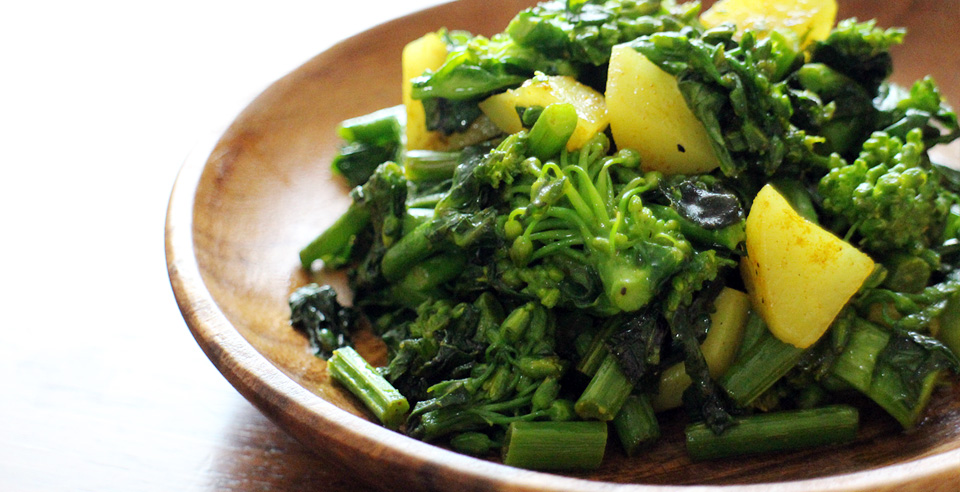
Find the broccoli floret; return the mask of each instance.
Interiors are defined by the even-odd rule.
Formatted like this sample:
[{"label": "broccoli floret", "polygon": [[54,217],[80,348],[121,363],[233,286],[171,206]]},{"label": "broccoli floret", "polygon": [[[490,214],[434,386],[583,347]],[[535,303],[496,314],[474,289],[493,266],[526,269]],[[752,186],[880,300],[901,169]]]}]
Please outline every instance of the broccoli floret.
[{"label": "broccoli floret", "polygon": [[902,43],[905,35],[905,30],[898,28],[883,29],[876,27],[876,20],[859,22],[854,18],[842,20],[826,39],[815,43],[812,52],[812,61],[826,64],[853,79],[870,92],[875,93],[881,82],[889,76],[892,71],[892,59],[889,53],[891,47]]},{"label": "broccoli floret", "polygon": [[[599,133],[581,151],[562,154],[556,162],[531,163],[523,169],[528,174],[513,187],[528,192],[522,199],[518,198],[503,227],[504,237],[510,244],[509,255],[518,271],[504,270],[504,275],[514,282],[527,280],[530,284],[525,291],[535,293],[545,305],[566,305],[570,299],[559,288],[565,269],[563,263],[569,261],[589,266],[592,274],[582,274],[574,285],[587,287],[595,296],[591,301],[579,296],[572,304],[608,314],[624,311],[636,311],[647,305],[657,293],[694,255],[695,248],[684,234],[684,229],[702,227],[691,221],[681,228],[679,213],[665,214],[662,204],[656,211],[645,203],[644,195],[657,195],[662,177],[658,172],[644,173],[638,171],[639,160],[635,152],[623,149],[608,157],[609,140]],[[599,288],[590,289],[592,279],[599,279]],[[742,227],[742,217],[728,227]],[[734,200],[735,216],[739,217],[739,202]],[[618,168],[632,172],[617,173]]]},{"label": "broccoli floret", "polygon": [[846,235],[848,239],[858,238],[857,243],[872,253],[926,248],[942,226],[955,197],[941,188],[938,177],[924,161],[924,149],[921,130],[910,131],[905,142],[882,132],[875,132],[865,143],[859,157],[852,163],[834,168],[820,180],[819,189],[825,210],[844,219],[849,226]]}]

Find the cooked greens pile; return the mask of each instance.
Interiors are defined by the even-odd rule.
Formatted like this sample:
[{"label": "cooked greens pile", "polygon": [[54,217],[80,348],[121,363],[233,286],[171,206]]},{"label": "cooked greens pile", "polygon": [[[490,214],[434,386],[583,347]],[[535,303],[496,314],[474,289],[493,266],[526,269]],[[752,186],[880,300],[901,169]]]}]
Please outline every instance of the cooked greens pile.
[{"label": "cooked greens pile", "polygon": [[[960,173],[931,160],[928,149],[960,138],[958,119],[929,77],[905,88],[892,84],[890,48],[902,42],[905,32],[851,19],[841,22],[823,39],[802,41],[787,31],[738,31],[733,24],[701,25],[698,5],[654,0],[550,1],[519,13],[503,32],[490,38],[441,30],[446,59],[410,83],[411,98],[424,110],[424,123],[409,121],[401,107],[346,121],[340,131],[346,142],[334,165],[352,184],[350,209],[300,253],[304,268],[346,269],[353,293],[352,307],[340,306],[331,287],[306,286],[291,296],[292,325],[306,334],[335,377],[359,396],[384,423],[417,438],[480,456],[502,451],[505,464],[535,468],[591,468],[600,465],[609,423],[628,454],[639,453],[659,437],[658,419],[686,419],[690,456],[702,459],[844,442],[855,438],[859,416],[849,395],[864,394],[909,430],[917,424],[939,380],[960,370]],[[494,131],[457,148],[403,148],[404,125],[425,125],[424,131],[447,136],[465,132],[493,116],[485,100],[540,81],[569,80],[602,94],[613,75],[611,58],[616,46],[626,46],[675,79],[684,104],[702,125],[704,144],[716,162],[704,172],[678,173],[650,164],[641,149],[616,146],[617,135],[606,126],[572,144],[581,115],[573,102],[514,104],[519,132]],[[750,277],[753,205],[770,185],[809,228],[826,229],[870,265],[812,344],[787,342],[765,314],[764,277]],[[373,369],[348,348],[350,329],[367,321],[388,346],[388,365]],[[820,285],[791,294],[801,300]]]}]

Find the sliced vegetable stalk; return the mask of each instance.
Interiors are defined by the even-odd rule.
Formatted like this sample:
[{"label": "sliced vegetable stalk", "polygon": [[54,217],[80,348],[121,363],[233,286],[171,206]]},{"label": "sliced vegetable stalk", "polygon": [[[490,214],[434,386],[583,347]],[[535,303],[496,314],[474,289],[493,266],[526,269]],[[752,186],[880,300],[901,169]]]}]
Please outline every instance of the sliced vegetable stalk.
[{"label": "sliced vegetable stalk", "polygon": [[844,405],[838,405],[821,408],[761,414],[737,419],[735,424],[718,436],[703,423],[693,424],[686,429],[686,448],[692,459],[698,461],[753,454],[762,454],[844,443],[855,439],[859,424],[859,414],[856,408]]},{"label": "sliced vegetable stalk", "polygon": [[532,154],[544,161],[558,154],[566,145],[577,126],[578,117],[574,105],[567,103],[554,103],[545,108],[531,129],[529,135],[529,148]]},{"label": "sliced vegetable stalk", "polygon": [[805,350],[781,341],[767,331],[740,360],[735,362],[718,382],[739,406],[747,406],[768,389],[798,363]]},{"label": "sliced vegetable stalk", "polygon": [[368,226],[370,218],[369,210],[365,207],[353,205],[342,215],[331,226],[318,236],[300,251],[299,256],[303,268],[309,270],[315,261],[322,260],[326,266],[333,268],[343,265],[349,261],[350,253],[355,237]]},{"label": "sliced vegetable stalk", "polygon": [[603,458],[607,439],[607,426],[606,422],[588,421],[554,422],[547,421],[521,422],[510,423],[506,436],[503,458],[504,464],[524,468],[542,470],[557,470],[594,469],[600,466]]},{"label": "sliced vegetable stalk", "polygon": [[634,456],[655,443],[660,436],[660,427],[647,395],[641,394],[629,395],[613,421],[614,427],[625,452],[628,456]]},{"label": "sliced vegetable stalk", "polygon": [[576,412],[581,418],[608,421],[615,417],[632,391],[634,386],[620,368],[616,358],[612,355],[607,355],[600,367],[578,400],[575,405]]},{"label": "sliced vegetable stalk", "polygon": [[328,370],[332,378],[344,385],[349,391],[359,398],[370,411],[386,426],[393,429],[397,428],[405,421],[409,406],[407,399],[371,366],[351,347],[344,347],[334,351],[328,362]]}]

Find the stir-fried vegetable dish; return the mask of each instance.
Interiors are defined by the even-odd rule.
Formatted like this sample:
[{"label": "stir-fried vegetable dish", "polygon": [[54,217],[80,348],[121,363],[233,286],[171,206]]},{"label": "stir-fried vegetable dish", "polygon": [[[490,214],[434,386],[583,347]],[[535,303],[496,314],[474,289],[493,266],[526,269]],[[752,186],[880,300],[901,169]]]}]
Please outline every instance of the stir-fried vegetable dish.
[{"label": "stir-fried vegetable dish", "polygon": [[[702,13],[699,4],[654,0],[553,0],[523,11],[492,38],[441,29],[409,42],[403,53],[402,105],[344,121],[338,130],[345,141],[332,166],[352,187],[350,209],[300,252],[304,269],[346,270],[353,298],[345,307],[330,286],[307,285],[291,295],[292,326],[306,335],[334,378],[356,395],[385,426],[475,456],[501,456],[505,464],[536,469],[589,469],[600,465],[610,433],[628,455],[640,454],[659,439],[661,419],[685,419],[688,454],[695,460],[844,443],[856,438],[861,404],[877,405],[906,430],[919,425],[933,393],[960,370],[960,173],[930,158],[929,149],[960,138],[958,118],[929,77],[904,87],[891,83],[891,49],[904,41],[905,31],[855,19],[837,21],[834,0],[723,0]],[[388,364],[374,369],[351,346],[351,332],[368,324],[387,346]]]}]

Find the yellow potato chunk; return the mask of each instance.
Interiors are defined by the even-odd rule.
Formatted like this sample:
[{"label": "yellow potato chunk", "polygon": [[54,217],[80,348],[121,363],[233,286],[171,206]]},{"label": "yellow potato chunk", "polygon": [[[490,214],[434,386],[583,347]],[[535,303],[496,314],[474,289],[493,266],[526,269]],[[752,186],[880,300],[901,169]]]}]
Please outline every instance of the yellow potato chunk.
[{"label": "yellow potato chunk", "polygon": [[449,135],[427,130],[425,111],[421,101],[413,99],[411,79],[423,75],[426,70],[436,70],[445,63],[448,53],[447,44],[437,32],[431,32],[407,44],[402,51],[402,100],[406,110],[406,148],[412,150],[448,150],[457,149],[486,140],[499,134],[500,130],[486,118],[482,116],[472,123],[466,131]]},{"label": "yellow potato chunk", "polygon": [[614,46],[609,66],[605,96],[609,114],[610,128],[617,148],[631,148],[640,152],[642,169],[659,171],[668,174],[696,174],[708,172],[719,165],[705,128],[688,107],[674,77],[662,70],[637,51],[626,45]]},{"label": "yellow potato chunk", "polygon": [[746,242],[747,256],[741,260],[741,273],[754,309],[764,320],[773,334],[782,341],[806,349],[821,337],[847,302],[857,291],[874,270],[874,261],[853,246],[813,223],[801,217],[772,185],[766,185],[756,196],[746,222]]},{"label": "yellow potato chunk", "polygon": [[818,40],[826,39],[835,24],[838,7],[836,0],[720,0],[702,14],[700,20],[708,28],[727,22],[735,24],[740,33],[748,29],[765,33],[775,30],[789,31],[796,35],[801,47]]},{"label": "yellow potato chunk", "polygon": [[569,76],[553,76],[539,75],[528,80],[520,87],[490,97],[480,103],[480,109],[493,123],[506,133],[515,133],[520,131],[523,127],[516,109],[538,106],[545,107],[555,103],[569,103],[575,108],[578,118],[576,129],[567,143],[567,149],[571,151],[581,148],[594,134],[605,130],[608,123],[608,113],[603,95]]}]

